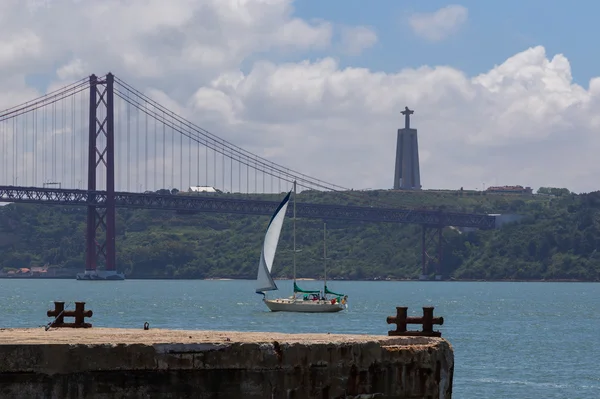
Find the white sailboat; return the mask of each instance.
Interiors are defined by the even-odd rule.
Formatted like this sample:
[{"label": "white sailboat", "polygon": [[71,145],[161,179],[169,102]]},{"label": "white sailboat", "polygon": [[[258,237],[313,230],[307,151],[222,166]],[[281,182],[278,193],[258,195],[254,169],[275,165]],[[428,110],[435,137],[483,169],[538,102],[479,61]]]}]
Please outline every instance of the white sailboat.
[{"label": "white sailboat", "polygon": [[[323,292],[315,290],[304,290],[298,287],[296,280],[296,251],[295,232],[296,210],[295,204],[296,182],[294,182],[293,237],[293,295],[288,298],[267,299],[265,292],[279,289],[271,277],[271,272],[282,227],[292,191],[287,194],[276,210],[267,228],[258,267],[256,293],[263,294],[263,301],[271,311],[325,313],[338,312],[346,308],[347,296],[342,294],[338,294],[328,290],[326,282],[326,262],[325,266],[325,283]],[[324,258],[326,258],[326,247],[324,243]],[[324,230],[324,242],[326,235],[326,230]],[[332,299],[327,297],[333,295]]]}]

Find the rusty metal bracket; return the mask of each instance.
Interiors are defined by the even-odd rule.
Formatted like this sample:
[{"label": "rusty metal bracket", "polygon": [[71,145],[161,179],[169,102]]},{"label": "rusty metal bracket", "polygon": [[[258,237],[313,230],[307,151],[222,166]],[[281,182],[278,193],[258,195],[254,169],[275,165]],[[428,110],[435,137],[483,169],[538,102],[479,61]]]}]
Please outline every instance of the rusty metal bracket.
[{"label": "rusty metal bracket", "polygon": [[[92,327],[92,324],[85,322],[85,318],[92,317],[93,313],[92,310],[85,310],[85,302],[75,302],[75,311],[69,311],[65,310],[64,302],[54,301],[55,309],[47,311],[47,317],[56,317],[52,322],[48,324],[46,330],[52,327],[88,328]],[[64,317],[74,317],[75,321],[71,323],[64,323]]]},{"label": "rusty metal bracket", "polygon": [[[386,320],[388,324],[396,324],[396,329],[388,332],[388,336],[424,336],[441,337],[441,332],[433,330],[433,325],[443,325],[444,320],[443,317],[433,317],[434,307],[423,307],[423,317],[407,317],[407,307],[396,307],[397,311],[396,316],[389,316]],[[407,324],[417,324],[423,326],[422,331],[407,331]]]}]

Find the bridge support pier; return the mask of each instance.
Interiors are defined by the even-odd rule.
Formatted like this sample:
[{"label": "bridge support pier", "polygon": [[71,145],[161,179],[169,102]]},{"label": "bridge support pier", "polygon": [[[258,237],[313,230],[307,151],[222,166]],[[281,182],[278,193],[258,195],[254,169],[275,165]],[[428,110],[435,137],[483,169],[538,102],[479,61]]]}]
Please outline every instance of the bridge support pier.
[{"label": "bridge support pier", "polygon": [[[98,204],[95,200],[98,175],[106,177],[106,199],[103,206],[93,205],[87,206],[86,253],[86,271],[96,271],[99,264],[103,264],[105,271],[116,271],[116,251],[115,240],[116,230],[114,150],[114,76],[110,73],[101,81],[94,75],[90,76],[89,131],[88,178],[88,204]],[[103,240],[97,241],[101,236],[102,229],[106,235]]]},{"label": "bridge support pier", "polygon": [[430,265],[432,266],[435,273],[435,280],[442,280],[443,244],[443,238],[442,234],[443,230],[443,226],[433,226],[423,225],[422,230],[422,272],[419,280],[428,280],[431,272]]}]

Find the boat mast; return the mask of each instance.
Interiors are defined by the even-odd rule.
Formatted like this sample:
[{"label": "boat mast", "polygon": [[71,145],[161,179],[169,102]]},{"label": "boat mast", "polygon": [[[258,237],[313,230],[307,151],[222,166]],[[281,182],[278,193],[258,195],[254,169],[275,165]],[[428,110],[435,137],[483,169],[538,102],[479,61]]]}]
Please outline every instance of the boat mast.
[{"label": "boat mast", "polygon": [[296,281],[296,182],[294,179],[293,186],[294,195],[293,198],[293,279],[294,285],[295,287]]},{"label": "boat mast", "polygon": [[326,246],[326,221],[324,221],[324,229],[323,233],[324,241],[323,249],[324,259],[324,289],[323,294],[325,297],[326,293],[327,275],[327,264],[326,259],[327,261]]}]

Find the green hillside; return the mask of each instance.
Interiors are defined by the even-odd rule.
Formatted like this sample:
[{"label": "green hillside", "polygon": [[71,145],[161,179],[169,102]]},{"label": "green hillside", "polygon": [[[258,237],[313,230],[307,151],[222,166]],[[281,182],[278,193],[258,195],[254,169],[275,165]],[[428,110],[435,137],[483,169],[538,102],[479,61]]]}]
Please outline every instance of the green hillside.
[{"label": "green hillside", "polygon": [[[596,251],[600,238],[600,192],[579,195],[557,190],[558,196],[538,195],[521,196],[509,195],[483,195],[479,192],[438,191],[407,192],[375,191],[340,193],[304,192],[298,195],[298,202],[338,203],[371,206],[404,207],[480,213],[519,213],[527,216],[523,222],[506,226],[499,230],[463,233],[451,228],[444,229],[444,269],[446,276],[458,279],[545,279],[600,280],[600,255]],[[117,219],[117,260],[119,267],[131,277],[212,278],[255,278],[262,240],[269,218],[265,216],[245,216],[202,213],[189,215],[168,211],[118,209]],[[84,208],[10,204],[0,208],[0,268],[5,270],[46,264],[75,272],[84,269],[84,236],[86,215]],[[329,277],[351,279],[394,278],[416,278],[420,273],[420,226],[391,224],[328,222],[328,251]],[[297,247],[303,250],[297,256],[299,277],[322,277],[323,225],[321,220],[298,219],[297,224]],[[273,273],[280,277],[291,276],[292,235],[291,220],[285,221]],[[262,197],[278,201],[283,195]]]}]

